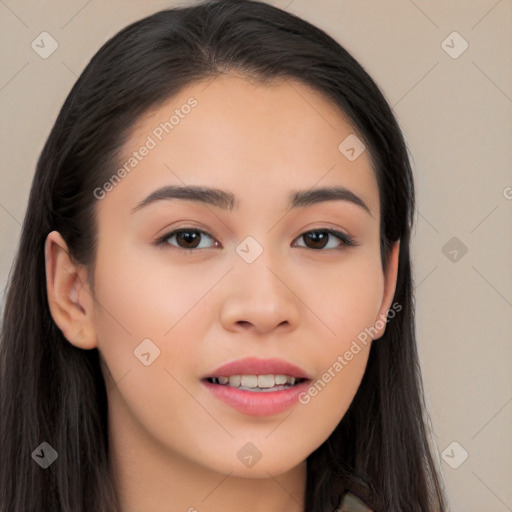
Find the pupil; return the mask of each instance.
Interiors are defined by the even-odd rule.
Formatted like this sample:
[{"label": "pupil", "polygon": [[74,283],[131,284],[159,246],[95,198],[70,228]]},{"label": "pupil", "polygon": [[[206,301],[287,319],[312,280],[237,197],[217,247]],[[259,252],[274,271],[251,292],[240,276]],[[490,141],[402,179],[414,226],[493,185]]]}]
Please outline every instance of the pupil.
[{"label": "pupil", "polygon": [[[200,239],[200,234],[196,231],[183,231],[179,233],[178,232],[177,238],[180,238],[181,240],[185,240],[186,244],[184,245],[189,245],[189,247],[195,247],[198,245],[199,237]],[[192,242],[192,245],[190,245],[190,242]],[[194,246],[194,241],[196,242]]]},{"label": "pupil", "polygon": [[[200,239],[200,233],[197,231],[182,231],[177,234],[177,238],[178,238],[185,242],[185,244],[192,248],[197,247],[198,243]],[[324,248],[328,238],[328,233],[324,231],[317,231],[315,232],[311,232],[305,235],[311,241],[314,248]]]},{"label": "pupil", "polygon": [[326,241],[328,237],[328,233],[323,231],[318,231],[316,232],[312,232],[306,235],[306,236],[310,238],[310,240],[313,240],[313,244],[315,248],[321,248],[325,246]]}]

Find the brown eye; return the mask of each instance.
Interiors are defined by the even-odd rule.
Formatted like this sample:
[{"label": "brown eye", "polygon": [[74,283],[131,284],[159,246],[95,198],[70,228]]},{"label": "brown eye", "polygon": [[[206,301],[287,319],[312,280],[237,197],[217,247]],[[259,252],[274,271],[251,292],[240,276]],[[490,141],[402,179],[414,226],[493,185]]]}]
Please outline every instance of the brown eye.
[{"label": "brown eye", "polygon": [[315,232],[311,232],[303,235],[305,240],[310,240],[312,247],[310,248],[320,249],[325,247],[329,238],[329,234],[324,231],[320,232],[319,230]]},{"label": "brown eye", "polygon": [[201,234],[197,231],[181,231],[176,234],[176,239],[180,245],[183,243],[185,247],[183,248],[196,248],[199,244],[201,238]]},{"label": "brown eye", "polygon": [[[219,247],[219,243],[209,234],[201,230],[193,228],[182,228],[167,233],[154,243],[158,246],[170,246],[185,250],[202,249],[214,247]],[[302,234],[297,240],[305,240],[305,245],[298,246],[317,250],[328,249],[340,249],[351,246],[357,245],[349,236],[339,231],[328,229],[320,229],[316,230],[312,230]],[[204,238],[213,240],[213,244],[201,247],[199,246]]]},{"label": "brown eye", "polygon": [[[177,247],[181,249],[186,249],[207,248],[212,247],[216,244],[205,247],[198,247],[203,238],[207,238],[214,239],[208,233],[194,228],[184,228],[182,229],[178,229],[166,234],[157,241],[157,245],[169,245]],[[171,238],[176,240],[176,244],[170,242]]]},{"label": "brown eye", "polygon": [[[303,239],[305,243],[304,247],[312,249],[323,249],[327,248],[331,249],[342,248],[345,246],[354,246],[355,244],[352,239],[343,233],[333,230],[328,229],[324,230],[312,230],[301,235],[298,239]],[[334,242],[334,246],[332,246],[331,239],[336,238],[338,239],[338,243]],[[331,243],[331,247],[327,247],[329,243]]]}]

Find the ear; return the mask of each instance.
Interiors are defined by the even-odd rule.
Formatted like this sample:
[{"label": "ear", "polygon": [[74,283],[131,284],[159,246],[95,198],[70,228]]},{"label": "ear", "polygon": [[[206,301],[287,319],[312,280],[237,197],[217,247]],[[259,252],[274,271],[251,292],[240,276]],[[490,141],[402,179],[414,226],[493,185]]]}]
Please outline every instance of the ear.
[{"label": "ear", "polygon": [[97,347],[97,338],[91,321],[94,302],[88,285],[86,268],[75,264],[70,257],[66,242],[57,231],[53,231],[47,235],[44,248],[46,273],[47,294],[50,311],[55,322],[69,342],[81,349],[91,349]]},{"label": "ear", "polygon": [[[376,340],[382,337],[385,332],[387,321],[388,311],[391,307],[393,298],[395,293],[398,271],[400,239],[393,244],[390,253],[388,263],[385,275],[383,297],[377,318],[375,320],[374,327],[377,332],[373,339]],[[398,312],[403,306],[398,305]]]}]

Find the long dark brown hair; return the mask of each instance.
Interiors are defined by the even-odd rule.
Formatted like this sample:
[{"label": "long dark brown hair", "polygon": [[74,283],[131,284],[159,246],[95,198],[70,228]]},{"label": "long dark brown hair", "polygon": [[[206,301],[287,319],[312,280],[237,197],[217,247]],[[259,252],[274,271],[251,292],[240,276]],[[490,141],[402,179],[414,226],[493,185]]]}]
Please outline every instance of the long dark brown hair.
[{"label": "long dark brown hair", "polygon": [[[191,83],[234,70],[264,82],[275,78],[296,79],[316,89],[345,112],[370,152],[379,188],[381,209],[380,240],[382,266],[385,271],[392,243],[400,239],[399,268],[394,302],[401,304],[401,311],[388,323],[384,336],[372,344],[364,377],[349,409],[330,437],[307,458],[306,512],[332,512],[346,488],[351,490],[380,512],[444,512],[446,508],[441,481],[429,446],[425,405],[415,337],[414,304],[409,250],[415,200],[413,178],[407,150],[400,128],[384,96],[365,70],[342,46],[324,32],[296,16],[262,2],[219,0],[160,12],[129,25],[109,40],[92,58],[67,97],[38,160],[16,258],[10,273],[2,323],[0,354],[0,511],[5,512],[111,512],[119,510],[109,464],[107,425],[107,396],[97,349],[83,351],[69,343],[54,322],[49,310],[45,277],[44,242],[49,232],[56,229],[63,237],[74,260],[94,270],[97,241],[96,201],[93,191],[105,183],[120,164],[118,155],[134,123],[150,108],[156,107]],[[45,470],[33,461],[32,452],[45,440],[59,453],[57,461]]]}]

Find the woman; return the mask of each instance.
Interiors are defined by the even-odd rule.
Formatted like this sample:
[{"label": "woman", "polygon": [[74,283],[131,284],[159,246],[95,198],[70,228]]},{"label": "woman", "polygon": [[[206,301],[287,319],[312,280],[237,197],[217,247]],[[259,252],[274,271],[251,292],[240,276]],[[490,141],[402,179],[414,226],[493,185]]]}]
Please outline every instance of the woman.
[{"label": "woman", "polygon": [[13,511],[249,510],[326,511],[445,511],[442,487],[428,445],[422,387],[416,347],[409,247],[414,205],[412,172],[400,128],[378,87],[353,57],[328,35],[298,17],[261,2],[220,0],[159,12],[122,30],[100,49],[83,72],[65,102],[38,161],[20,243],[7,294],[1,340],[1,431],[3,462],[0,472],[0,510]]}]

